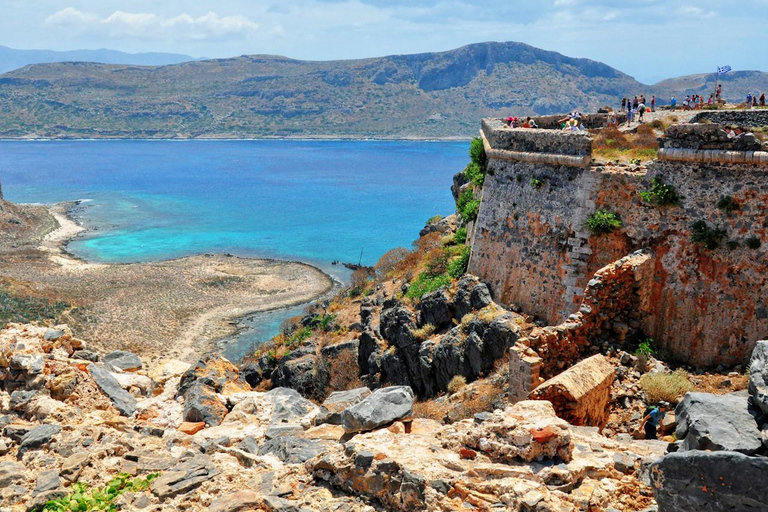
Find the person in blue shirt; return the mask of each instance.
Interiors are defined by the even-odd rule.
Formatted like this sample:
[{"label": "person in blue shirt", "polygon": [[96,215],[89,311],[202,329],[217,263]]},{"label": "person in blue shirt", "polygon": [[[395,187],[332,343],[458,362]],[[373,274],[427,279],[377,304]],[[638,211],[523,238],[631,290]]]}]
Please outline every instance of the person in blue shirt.
[{"label": "person in blue shirt", "polygon": [[645,431],[645,439],[657,439],[657,427],[659,431],[663,431],[663,419],[670,406],[668,402],[662,401],[657,404],[659,405],[649,408],[649,409],[640,426],[640,429]]},{"label": "person in blue shirt", "polygon": [[676,105],[677,101],[675,98],[676,97],[672,97],[670,101],[670,105],[673,111],[674,110],[676,109]]}]

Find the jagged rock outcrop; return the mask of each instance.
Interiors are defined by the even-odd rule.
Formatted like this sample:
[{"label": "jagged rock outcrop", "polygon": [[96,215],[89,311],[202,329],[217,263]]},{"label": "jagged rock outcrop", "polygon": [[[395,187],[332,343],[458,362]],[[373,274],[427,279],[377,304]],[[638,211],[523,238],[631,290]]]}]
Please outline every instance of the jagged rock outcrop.
[{"label": "jagged rock outcrop", "polygon": [[394,386],[377,390],[359,402],[347,407],[341,414],[341,423],[346,433],[369,431],[381,426],[387,425],[398,419],[410,416],[413,412],[414,394],[410,387],[404,386]]}]

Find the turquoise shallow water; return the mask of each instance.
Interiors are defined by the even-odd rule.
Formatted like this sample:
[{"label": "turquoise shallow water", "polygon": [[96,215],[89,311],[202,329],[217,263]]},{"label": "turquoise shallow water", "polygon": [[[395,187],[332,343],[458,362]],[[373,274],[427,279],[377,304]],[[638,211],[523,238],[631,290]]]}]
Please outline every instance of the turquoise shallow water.
[{"label": "turquoise shallow water", "polygon": [[[133,262],[174,258],[192,254],[218,252],[247,256],[298,260],[314,264],[343,281],[348,274],[329,263],[334,260],[357,262],[362,249],[362,264],[372,265],[389,248],[410,245],[429,216],[452,213],[451,177],[468,162],[466,142],[350,141],[120,141],[0,141],[0,178],[7,201],[49,203],[78,199],[88,200],[79,215],[90,232],[68,245],[71,252],[85,259],[100,262]],[[254,316],[238,342],[227,345],[227,354],[235,358],[244,346],[272,336],[284,317],[295,314],[294,310]]]}]

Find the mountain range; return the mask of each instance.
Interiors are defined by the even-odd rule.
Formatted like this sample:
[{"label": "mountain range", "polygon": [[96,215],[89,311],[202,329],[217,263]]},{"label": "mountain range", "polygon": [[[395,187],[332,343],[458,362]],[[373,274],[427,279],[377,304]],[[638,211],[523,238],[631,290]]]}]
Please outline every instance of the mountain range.
[{"label": "mountain range", "polygon": [[175,64],[188,61],[199,60],[187,55],[164,53],[138,53],[134,54],[105,49],[64,51],[40,50],[28,50],[14,49],[0,45],[0,74],[32,64],[63,62],[89,62],[113,64],[157,66]]},{"label": "mountain range", "polygon": [[[683,97],[687,91],[714,89],[707,74],[668,80],[650,87],[605,64],[587,59],[573,58],[517,42],[472,44],[451,51],[343,61],[301,61],[278,56],[261,55],[185,62],[157,67],[81,62],[66,62],[32,65],[0,75],[0,137],[140,137],[159,138],[190,137],[364,137],[403,138],[464,137],[475,135],[480,117],[561,113],[575,109],[590,111],[605,105],[618,106],[621,96],[656,94],[661,102],[672,95]],[[768,90],[768,74],[759,72],[734,72],[723,76],[725,95]]]}]

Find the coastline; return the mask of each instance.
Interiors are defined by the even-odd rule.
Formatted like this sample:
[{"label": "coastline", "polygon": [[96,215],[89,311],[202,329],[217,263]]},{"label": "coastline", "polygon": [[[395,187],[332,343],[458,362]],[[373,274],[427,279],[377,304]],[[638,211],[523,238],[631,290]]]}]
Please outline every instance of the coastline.
[{"label": "coastline", "polygon": [[240,325],[244,318],[260,313],[309,304],[325,297],[341,285],[338,281],[318,268],[303,262],[238,257],[230,255],[201,254],[170,260],[139,263],[111,264],[86,261],[66,251],[67,244],[88,230],[72,215],[72,209],[81,204],[78,200],[44,206],[55,224],[38,239],[37,246],[41,259],[35,270],[26,265],[11,266],[5,270],[14,278],[28,280],[31,274],[39,277],[34,281],[43,287],[51,283],[58,293],[57,300],[80,305],[92,314],[92,323],[85,323],[86,336],[109,350],[126,349],[150,359],[173,358],[191,361],[202,353],[219,350],[220,342],[235,337],[245,327]]}]

